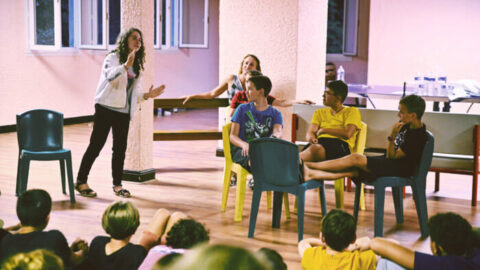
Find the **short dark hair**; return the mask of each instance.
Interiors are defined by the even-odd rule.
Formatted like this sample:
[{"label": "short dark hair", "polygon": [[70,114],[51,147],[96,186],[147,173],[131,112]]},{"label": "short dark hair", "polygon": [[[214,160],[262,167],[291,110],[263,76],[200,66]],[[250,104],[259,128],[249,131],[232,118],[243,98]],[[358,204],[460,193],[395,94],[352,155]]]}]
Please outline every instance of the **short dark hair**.
[{"label": "short dark hair", "polygon": [[284,261],[281,255],[276,251],[272,249],[268,248],[262,248],[257,251],[257,253],[265,257],[266,260],[271,264],[272,268],[272,269],[279,270],[286,270],[287,266]]},{"label": "short dark hair", "polygon": [[246,72],[246,75],[250,75],[251,77],[256,76],[261,76],[263,75],[262,72],[261,72],[257,70],[250,70]]},{"label": "short dark hair", "polygon": [[425,111],[425,107],[426,107],[425,101],[422,97],[415,95],[410,95],[405,97],[400,100],[400,104],[403,104],[407,109],[409,113],[416,113],[417,117],[417,119],[421,119]]},{"label": "short dark hair", "polygon": [[52,201],[50,195],[45,190],[37,189],[33,189],[27,191],[19,196],[16,207],[17,215],[20,221],[23,226],[42,227],[47,226],[47,218],[51,211],[52,205]]},{"label": "short dark hair", "polygon": [[329,65],[336,65],[332,62],[328,62],[327,61],[326,66]]},{"label": "short dark hair", "polygon": [[346,98],[348,94],[348,87],[343,81],[339,80],[335,80],[328,83],[327,87],[333,91],[334,93],[334,95],[341,97],[341,98],[342,104]]},{"label": "short dark hair", "polygon": [[323,218],[322,225],[322,235],[325,239],[326,244],[331,248],[335,250],[340,252],[344,250],[355,239],[356,235],[356,224],[355,220],[353,216],[341,210],[333,209]]},{"label": "short dark hair", "polygon": [[271,80],[266,76],[262,76],[264,75],[260,76],[256,76],[249,78],[248,82],[249,81],[255,85],[255,87],[257,90],[264,89],[264,96],[267,97],[271,90],[272,86]]},{"label": "short dark hair", "polygon": [[166,242],[167,246],[174,248],[181,248],[188,249],[200,243],[207,242],[209,239],[209,233],[202,224],[192,219],[182,219],[175,223],[167,234]]},{"label": "short dark hair", "polygon": [[429,219],[428,224],[431,240],[438,244],[449,255],[457,255],[462,256],[467,254],[476,243],[475,242],[476,237],[473,232],[472,227],[469,222],[459,215],[451,212],[446,213],[440,213],[433,216]]}]

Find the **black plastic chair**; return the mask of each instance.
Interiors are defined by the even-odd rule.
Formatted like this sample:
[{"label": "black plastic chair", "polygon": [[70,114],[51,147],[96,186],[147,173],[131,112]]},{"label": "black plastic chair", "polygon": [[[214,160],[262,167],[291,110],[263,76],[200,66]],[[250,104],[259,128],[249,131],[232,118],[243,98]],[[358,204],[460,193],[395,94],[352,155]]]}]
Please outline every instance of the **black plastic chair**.
[{"label": "black plastic chair", "polygon": [[61,170],[62,186],[63,193],[66,194],[65,187],[65,161],[67,167],[70,201],[75,204],[74,189],[71,156],[71,150],[63,148],[63,114],[49,110],[39,109],[25,112],[16,116],[16,121],[17,135],[19,147],[19,153],[17,171],[16,196],[25,192],[27,189],[29,166],[31,160],[46,161],[55,160],[59,160]]},{"label": "black plastic chair", "polygon": [[326,214],[326,206],[324,185],[324,181],[314,180],[307,181],[302,183],[299,167],[299,153],[298,146],[290,142],[273,138],[261,138],[250,142],[249,151],[252,175],[255,180],[250,217],[248,237],[253,239],[261,196],[262,191],[274,191],[274,201],[272,221],[272,227],[279,228],[281,218],[283,193],[286,192],[297,196],[298,234],[298,241],[303,239],[305,197],[305,190],[319,188],[320,193],[322,217]]},{"label": "black plastic chair", "polygon": [[[426,238],[429,234],[427,225],[428,219],[428,212],[426,200],[426,177],[432,161],[434,145],[434,136],[427,130],[428,138],[424,147],[420,163],[416,173],[411,177],[402,177],[390,176],[377,178],[373,181],[364,182],[365,185],[370,185],[374,186],[374,195],[375,199],[374,206],[374,233],[375,237],[379,237],[383,236],[383,220],[384,214],[385,192],[386,187],[392,187],[392,195],[394,202],[397,223],[403,223],[404,219],[403,210],[403,196],[402,187],[407,186],[411,187],[416,207],[422,238]],[[354,216],[357,221],[358,218],[359,202],[361,189],[356,187],[354,206]]]}]

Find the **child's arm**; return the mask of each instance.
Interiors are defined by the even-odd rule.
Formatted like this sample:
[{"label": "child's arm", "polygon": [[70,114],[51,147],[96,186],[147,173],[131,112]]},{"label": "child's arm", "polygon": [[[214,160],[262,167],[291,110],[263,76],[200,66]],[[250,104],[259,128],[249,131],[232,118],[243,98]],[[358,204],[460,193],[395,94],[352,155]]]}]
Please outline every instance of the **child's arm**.
[{"label": "child's arm", "polygon": [[240,129],[240,124],[235,122],[232,122],[232,125],[230,137],[230,142],[234,145],[240,148],[242,148],[242,156],[246,156],[248,155],[249,145],[248,143],[244,141],[238,136]]},{"label": "child's arm", "polygon": [[352,124],[348,124],[344,129],[321,128],[317,131],[317,136],[321,134],[327,134],[335,136],[339,138],[346,139],[348,139],[356,132],[357,128],[356,126]]},{"label": "child's arm", "polygon": [[78,265],[83,262],[86,258],[89,249],[88,245],[86,241],[80,239],[76,239],[71,245],[70,247],[71,253],[70,259],[72,263],[74,266]]},{"label": "child's arm", "polygon": [[404,247],[399,244],[389,240],[381,238],[375,238],[370,241],[370,247],[376,254],[388,259],[400,265],[409,269],[414,269],[414,264],[415,254],[413,250]]},{"label": "child's arm", "polygon": [[282,125],[278,124],[275,124],[273,127],[272,137],[279,138],[283,137],[282,136]]},{"label": "child's arm", "polygon": [[399,148],[395,151],[394,145],[394,141],[395,137],[399,132],[401,129],[404,123],[398,122],[392,126],[392,130],[389,139],[387,150],[387,158],[392,159],[397,159],[405,157],[407,155]]},{"label": "child's arm", "polygon": [[306,139],[309,143],[314,144],[318,142],[317,136],[316,134],[319,128],[319,126],[315,124],[310,124],[306,135]]},{"label": "child's arm", "polygon": [[276,98],[272,103],[273,106],[286,107],[291,106],[294,104],[315,104],[315,102],[308,100],[296,100],[278,99]]},{"label": "child's arm", "polygon": [[233,75],[231,75],[228,77],[220,83],[217,87],[210,91],[199,94],[193,95],[183,96],[184,100],[183,104],[185,104],[191,100],[192,99],[212,99],[218,96],[224,92],[228,89],[228,85],[233,79]]},{"label": "child's arm", "polygon": [[325,246],[325,244],[321,239],[313,238],[307,238],[309,239],[304,239],[298,243],[298,251],[300,256],[303,257],[303,255],[306,249],[311,247],[320,246]]}]

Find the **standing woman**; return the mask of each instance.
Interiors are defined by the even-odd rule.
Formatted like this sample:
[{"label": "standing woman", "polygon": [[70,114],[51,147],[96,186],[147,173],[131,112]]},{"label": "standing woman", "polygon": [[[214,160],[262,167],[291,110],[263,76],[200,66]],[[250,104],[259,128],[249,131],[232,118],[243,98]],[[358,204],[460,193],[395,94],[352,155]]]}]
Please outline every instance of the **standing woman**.
[{"label": "standing woman", "polygon": [[186,96],[182,97],[185,99],[183,103],[186,103],[192,99],[212,99],[227,91],[228,95],[229,103],[237,92],[246,90],[245,83],[246,83],[245,74],[250,70],[256,70],[261,72],[260,61],[255,55],[251,54],[247,54],[243,59],[241,63],[240,68],[238,75],[231,74],[224,80],[215,88],[211,91],[200,94]]},{"label": "standing woman", "polygon": [[113,136],[112,172],[113,182],[113,190],[116,195],[122,197],[130,197],[130,192],[122,187],[121,182],[122,178],[129,127],[129,123],[134,113],[136,104],[150,98],[155,98],[164,92],[165,85],[155,88],[151,86],[148,92],[141,91],[140,84],[141,72],[144,68],[145,52],[141,31],[135,28],[131,28],[121,35],[117,43],[117,48],[109,53],[105,58],[95,96],[95,105],[94,124],[89,145],[82,159],[77,178],[75,188],[83,197],[94,197],[98,194],[90,188],[87,183],[89,173],[94,162],[104,145],[111,128]]}]

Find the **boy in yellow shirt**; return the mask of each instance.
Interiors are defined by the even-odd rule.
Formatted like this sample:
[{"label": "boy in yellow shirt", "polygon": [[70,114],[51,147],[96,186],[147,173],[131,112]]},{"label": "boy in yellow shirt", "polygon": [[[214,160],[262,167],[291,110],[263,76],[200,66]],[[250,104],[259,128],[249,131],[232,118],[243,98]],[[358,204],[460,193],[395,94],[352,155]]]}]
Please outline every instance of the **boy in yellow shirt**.
[{"label": "boy in yellow shirt", "polygon": [[299,253],[302,258],[301,263],[303,269],[308,270],[322,269],[329,270],[353,269],[372,270],[376,269],[377,259],[375,253],[371,250],[362,251],[364,243],[369,243],[370,239],[366,238],[356,239],[356,223],[353,216],[343,211],[334,209],[329,212],[324,218],[322,222],[322,231],[320,234],[320,239],[316,239],[312,238],[303,240],[299,242],[298,247]]},{"label": "boy in yellow shirt", "polygon": [[306,137],[309,144],[300,154],[301,161],[309,162],[315,162],[339,158],[350,154],[355,144],[358,129],[361,123],[361,116],[358,108],[343,106],[343,103],[348,93],[348,86],[342,81],[338,80],[329,82],[327,87],[323,95],[323,104],[328,108],[322,108],[315,111],[308,131]]}]

